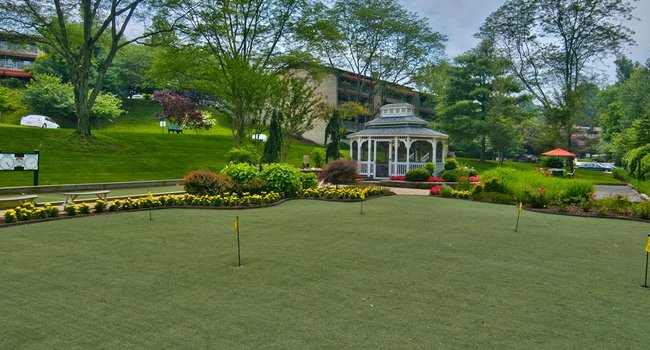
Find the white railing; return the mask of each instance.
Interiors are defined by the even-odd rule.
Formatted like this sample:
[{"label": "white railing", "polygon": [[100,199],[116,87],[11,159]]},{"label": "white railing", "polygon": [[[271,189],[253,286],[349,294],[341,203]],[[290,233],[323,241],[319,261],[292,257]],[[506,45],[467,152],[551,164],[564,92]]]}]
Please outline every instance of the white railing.
[{"label": "white railing", "polygon": [[358,163],[358,171],[360,175],[370,175],[368,163],[364,162],[362,163]]},{"label": "white railing", "polygon": [[[391,175],[405,175],[409,171],[414,169],[423,168],[428,162],[412,162],[407,164],[406,162],[397,162],[395,163],[391,163]],[[437,161],[436,168],[436,172],[438,172],[444,168],[443,163]]]}]

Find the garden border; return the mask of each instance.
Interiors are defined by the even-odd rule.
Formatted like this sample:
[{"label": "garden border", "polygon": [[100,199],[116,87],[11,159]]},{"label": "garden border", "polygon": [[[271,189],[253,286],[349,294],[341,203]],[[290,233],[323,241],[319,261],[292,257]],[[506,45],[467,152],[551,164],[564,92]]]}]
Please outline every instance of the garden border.
[{"label": "garden border", "polygon": [[292,200],[316,200],[328,202],[333,202],[352,203],[370,200],[382,197],[391,196],[395,193],[388,194],[371,196],[364,200],[360,199],[337,199],[300,197],[284,198],[275,202],[250,206],[166,206],[145,208],[141,208],[113,211],[105,211],[96,213],[68,215],[63,211],[60,212],[58,217],[51,217],[39,219],[33,219],[8,223],[5,222],[3,217],[0,217],[0,229],[7,227],[17,226],[54,221],[71,219],[105,215],[110,215],[124,213],[156,210],[177,209],[190,209],[225,210],[237,210],[258,209],[276,206]]}]

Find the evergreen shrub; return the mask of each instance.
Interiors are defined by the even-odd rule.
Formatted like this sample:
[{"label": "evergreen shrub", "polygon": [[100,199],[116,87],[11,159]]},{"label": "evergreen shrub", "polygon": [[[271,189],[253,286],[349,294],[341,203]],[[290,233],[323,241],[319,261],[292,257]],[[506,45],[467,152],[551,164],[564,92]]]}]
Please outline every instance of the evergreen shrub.
[{"label": "evergreen shrub", "polygon": [[246,147],[238,148],[232,148],[228,153],[228,157],[230,162],[237,163],[241,163],[258,164],[260,158],[258,153],[256,149],[250,145]]},{"label": "evergreen shrub", "polygon": [[407,172],[406,175],[406,181],[410,181],[423,182],[427,181],[431,174],[428,169],[422,168],[417,168],[419,169],[414,169]]},{"label": "evergreen shrub", "polygon": [[[185,176],[182,183],[187,193],[197,195],[215,195],[233,191],[235,187],[235,184],[229,176],[210,171],[200,170],[189,172],[186,176]],[[126,201],[121,205],[123,206],[127,205]]]},{"label": "evergreen shrub", "polygon": [[265,165],[260,175],[261,179],[266,180],[268,190],[279,193],[284,193],[285,196],[289,197],[294,196],[301,190],[302,182],[302,178],[299,169],[287,164],[279,163],[273,163],[271,164]]}]

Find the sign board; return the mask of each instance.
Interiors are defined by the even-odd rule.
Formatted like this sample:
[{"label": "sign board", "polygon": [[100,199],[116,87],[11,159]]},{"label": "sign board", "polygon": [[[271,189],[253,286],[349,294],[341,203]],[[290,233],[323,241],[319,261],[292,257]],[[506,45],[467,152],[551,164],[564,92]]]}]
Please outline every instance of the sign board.
[{"label": "sign board", "polygon": [[32,153],[16,153],[0,152],[0,171],[34,171],[34,186],[38,186],[38,178],[40,155],[39,150]]},{"label": "sign board", "polygon": [[0,153],[0,171],[35,171],[39,169],[39,153]]},{"label": "sign board", "polygon": [[166,125],[166,121],[160,121],[160,127],[165,127]]}]

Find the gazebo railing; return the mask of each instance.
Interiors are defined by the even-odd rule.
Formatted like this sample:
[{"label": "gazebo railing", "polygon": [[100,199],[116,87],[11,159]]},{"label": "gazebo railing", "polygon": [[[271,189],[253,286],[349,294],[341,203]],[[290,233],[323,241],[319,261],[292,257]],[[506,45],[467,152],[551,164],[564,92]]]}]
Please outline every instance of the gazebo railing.
[{"label": "gazebo railing", "polygon": [[[391,163],[391,175],[405,175],[409,171],[414,169],[423,168],[428,162],[411,162],[407,164],[406,162],[397,162],[395,163]],[[444,168],[444,164],[441,162],[436,162],[436,172],[438,172]]]},{"label": "gazebo railing", "polygon": [[370,170],[369,164],[366,162],[358,162],[358,173],[361,175],[371,175]]}]

